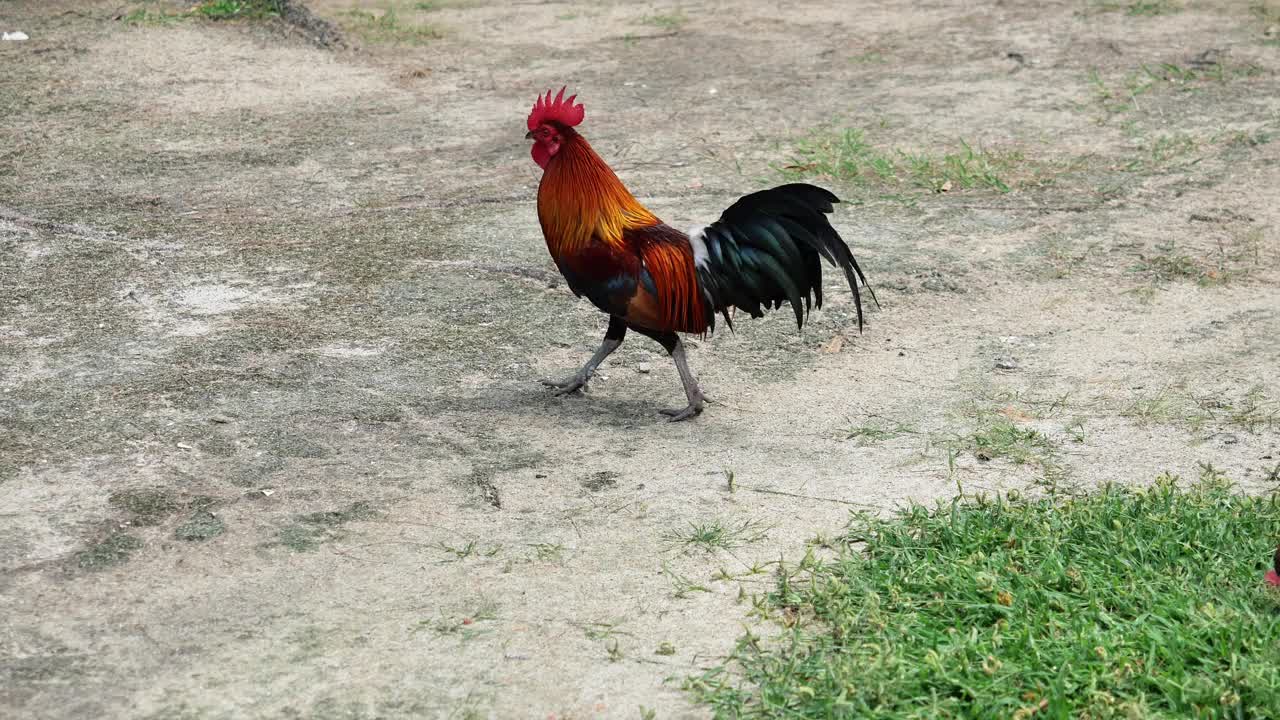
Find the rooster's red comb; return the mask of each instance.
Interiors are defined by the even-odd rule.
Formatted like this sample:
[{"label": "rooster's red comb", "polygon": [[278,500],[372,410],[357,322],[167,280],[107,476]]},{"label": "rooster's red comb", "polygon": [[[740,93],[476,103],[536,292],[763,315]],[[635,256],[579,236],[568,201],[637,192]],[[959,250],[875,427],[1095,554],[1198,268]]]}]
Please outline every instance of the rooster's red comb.
[{"label": "rooster's red comb", "polygon": [[562,87],[553,100],[552,91],[548,90],[544,96],[540,95],[535,103],[527,121],[527,128],[531,131],[545,123],[554,121],[570,128],[581,123],[584,117],[584,107],[580,104],[574,106],[575,94],[564,100],[565,87]]}]

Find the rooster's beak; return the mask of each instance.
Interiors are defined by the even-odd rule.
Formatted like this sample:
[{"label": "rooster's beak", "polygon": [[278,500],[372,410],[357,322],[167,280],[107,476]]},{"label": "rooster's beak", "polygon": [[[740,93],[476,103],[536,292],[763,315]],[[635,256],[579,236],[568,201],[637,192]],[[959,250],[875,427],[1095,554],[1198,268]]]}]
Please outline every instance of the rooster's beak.
[{"label": "rooster's beak", "polygon": [[533,133],[534,132],[530,131],[526,133],[525,138],[526,140],[534,138],[533,137]]}]

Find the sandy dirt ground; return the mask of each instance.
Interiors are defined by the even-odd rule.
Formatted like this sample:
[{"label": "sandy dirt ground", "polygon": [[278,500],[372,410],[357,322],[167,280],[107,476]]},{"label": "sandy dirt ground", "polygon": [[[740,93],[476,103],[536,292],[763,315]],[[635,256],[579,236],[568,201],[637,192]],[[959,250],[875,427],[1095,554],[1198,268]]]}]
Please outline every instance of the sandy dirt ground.
[{"label": "sandy dirt ground", "polygon": [[[821,3],[368,2],[321,0],[308,7],[336,23],[347,45],[323,48],[277,21],[164,20],[170,3],[0,1],[0,24],[32,39],[0,43],[0,715],[17,718],[678,718],[710,716],[681,689],[685,679],[725,658],[747,626],[767,636],[776,625],[753,614],[751,598],[772,589],[775,569],[838,535],[849,514],[1000,490],[1067,491],[1107,482],[1148,483],[1163,471],[1194,477],[1210,465],[1255,492],[1280,484],[1280,80],[1280,7],[1273,2]],[[851,127],[900,165],[973,147],[997,156],[1008,193],[988,187],[919,188],[920,175],[820,181],[845,197],[833,220],[861,260],[881,302],[859,335],[849,293],[828,279],[828,303],[799,334],[786,311],[691,344],[691,364],[714,403],[695,421],[667,425],[654,410],[684,403],[675,371],[655,343],[632,337],[583,396],[551,398],[537,380],[568,373],[598,345],[605,319],[564,287],[546,253],[533,206],[540,171],[529,158],[523,120],[536,93],[567,82],[587,105],[584,133],[642,201],[677,227],[711,219],[742,193],[778,182],[805,142]]]}]

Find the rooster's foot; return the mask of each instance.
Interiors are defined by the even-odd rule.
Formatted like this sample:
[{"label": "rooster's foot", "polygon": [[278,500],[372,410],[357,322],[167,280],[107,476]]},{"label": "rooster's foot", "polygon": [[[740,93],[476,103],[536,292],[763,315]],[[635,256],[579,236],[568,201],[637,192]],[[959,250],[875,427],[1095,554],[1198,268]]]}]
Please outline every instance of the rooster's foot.
[{"label": "rooster's foot", "polygon": [[665,409],[658,411],[662,414],[668,416],[670,422],[679,422],[699,415],[703,409],[703,403],[700,401],[681,409]]},{"label": "rooster's foot", "polygon": [[548,379],[541,380],[543,385],[554,389],[553,395],[558,396],[566,395],[576,392],[585,390],[590,376],[581,372],[560,381]]}]

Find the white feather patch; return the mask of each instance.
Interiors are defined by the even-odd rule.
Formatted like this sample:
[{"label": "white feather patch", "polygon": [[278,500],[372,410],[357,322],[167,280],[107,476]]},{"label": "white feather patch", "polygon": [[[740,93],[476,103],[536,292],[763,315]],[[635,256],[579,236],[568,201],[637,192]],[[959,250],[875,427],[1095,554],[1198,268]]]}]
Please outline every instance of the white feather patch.
[{"label": "white feather patch", "polygon": [[688,233],[694,256],[695,265],[701,267],[705,267],[709,261],[709,253],[703,236],[708,226],[697,226],[690,229]]}]

